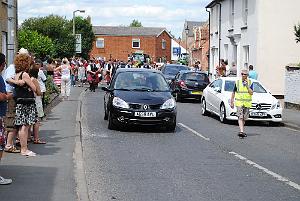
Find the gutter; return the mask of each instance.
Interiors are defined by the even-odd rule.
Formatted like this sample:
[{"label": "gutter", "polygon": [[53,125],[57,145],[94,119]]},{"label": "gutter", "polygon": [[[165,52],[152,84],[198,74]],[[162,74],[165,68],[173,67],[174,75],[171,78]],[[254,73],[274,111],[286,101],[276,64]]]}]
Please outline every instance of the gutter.
[{"label": "gutter", "polygon": [[221,51],[221,12],[222,10],[221,3],[217,2],[216,4],[220,5],[219,6],[219,67],[220,65],[221,56],[220,58]]},{"label": "gutter", "polygon": [[206,6],[206,12],[210,13],[209,14],[209,20],[208,18],[209,26],[208,38],[209,36],[208,40],[209,44],[208,43],[209,48],[209,52],[208,63],[208,74],[210,74],[210,58],[211,54],[210,41],[210,21],[211,13]]}]

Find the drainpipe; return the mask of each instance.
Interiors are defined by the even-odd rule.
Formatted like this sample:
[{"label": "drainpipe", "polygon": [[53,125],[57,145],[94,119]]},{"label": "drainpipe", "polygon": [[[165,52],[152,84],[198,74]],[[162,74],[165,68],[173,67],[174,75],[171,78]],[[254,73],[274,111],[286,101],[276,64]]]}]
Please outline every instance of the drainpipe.
[{"label": "drainpipe", "polygon": [[221,49],[220,51],[221,47],[221,11],[222,11],[221,7],[221,3],[217,2],[219,3],[215,3],[219,5],[219,65],[220,67],[220,62],[221,56],[220,58]]},{"label": "drainpipe", "polygon": [[208,38],[209,46],[209,52],[208,55],[209,53],[208,62],[208,76],[210,73],[210,55],[211,57],[210,53],[211,49],[210,48],[210,19],[211,13],[206,7],[206,12],[210,13],[209,14],[209,20],[208,18],[209,26]]}]

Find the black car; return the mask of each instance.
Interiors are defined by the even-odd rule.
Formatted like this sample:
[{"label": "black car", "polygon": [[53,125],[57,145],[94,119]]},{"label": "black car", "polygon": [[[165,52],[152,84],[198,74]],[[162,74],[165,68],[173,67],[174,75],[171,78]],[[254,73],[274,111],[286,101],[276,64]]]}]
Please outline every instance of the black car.
[{"label": "black car", "polygon": [[202,95],[202,93],[205,88],[209,83],[209,79],[207,74],[203,72],[199,71],[180,71],[175,77],[171,84],[172,88],[176,88],[175,99],[176,101],[180,101],[184,98],[195,98],[199,100],[201,99]]},{"label": "black car", "polygon": [[106,93],[104,97],[104,119],[108,121],[108,129],[116,129],[120,126],[124,128],[127,124],[154,125],[164,125],[168,131],[174,131],[176,127],[176,117],[177,113],[176,106],[176,102],[169,86],[161,72],[156,70],[132,68],[128,69],[119,68],[116,73],[111,83],[108,87],[101,87]]},{"label": "black car", "polygon": [[187,66],[179,64],[165,64],[161,69],[161,70],[168,82],[169,84],[174,77],[175,79],[176,74],[180,71],[183,70],[187,70],[191,69]]}]

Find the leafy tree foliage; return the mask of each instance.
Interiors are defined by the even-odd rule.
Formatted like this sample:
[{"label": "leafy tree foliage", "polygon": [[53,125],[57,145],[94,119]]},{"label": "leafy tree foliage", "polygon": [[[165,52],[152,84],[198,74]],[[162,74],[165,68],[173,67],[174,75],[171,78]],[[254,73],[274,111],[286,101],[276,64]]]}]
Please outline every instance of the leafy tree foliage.
[{"label": "leafy tree foliage", "polygon": [[[71,57],[75,55],[75,37],[72,32],[73,26],[73,20],[68,20],[63,17],[56,15],[50,15],[45,17],[31,18],[25,20],[22,24],[20,30],[28,30],[35,31],[42,35],[47,36],[52,39],[55,48],[54,57],[58,58],[67,57]],[[81,17],[76,17],[75,22],[76,28],[75,26],[76,33],[82,33],[82,52],[81,56],[87,59],[90,51],[91,51],[93,42],[95,38],[90,21]]]},{"label": "leafy tree foliage", "polygon": [[300,24],[294,26],[294,32],[296,37],[295,41],[296,39],[296,43],[300,42]]},{"label": "leafy tree foliage", "polygon": [[48,37],[38,33],[37,31],[33,31],[22,29],[24,30],[19,31],[18,34],[18,38],[19,46],[27,49],[31,52],[35,53],[35,56],[41,58],[45,58],[47,54],[48,55],[53,56],[55,52],[55,48],[53,43],[51,39]]},{"label": "leafy tree foliage", "polygon": [[140,23],[139,21],[134,19],[131,23],[130,26],[131,27],[142,27],[141,21]]}]

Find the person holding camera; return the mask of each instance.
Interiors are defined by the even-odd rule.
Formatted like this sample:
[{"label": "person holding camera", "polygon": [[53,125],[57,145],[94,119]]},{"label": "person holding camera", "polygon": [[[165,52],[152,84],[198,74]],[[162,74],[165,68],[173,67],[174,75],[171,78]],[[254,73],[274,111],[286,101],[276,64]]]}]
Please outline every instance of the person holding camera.
[{"label": "person holding camera", "polygon": [[248,78],[248,71],[246,70],[242,70],[241,73],[242,79],[238,79],[235,84],[234,89],[232,93],[231,100],[230,102],[231,108],[235,108],[233,107],[236,106],[237,110],[238,123],[240,131],[239,130],[238,136],[242,138],[247,136],[245,132],[244,131],[245,121],[248,119],[249,115],[249,111],[252,104],[253,86],[251,82]]}]

